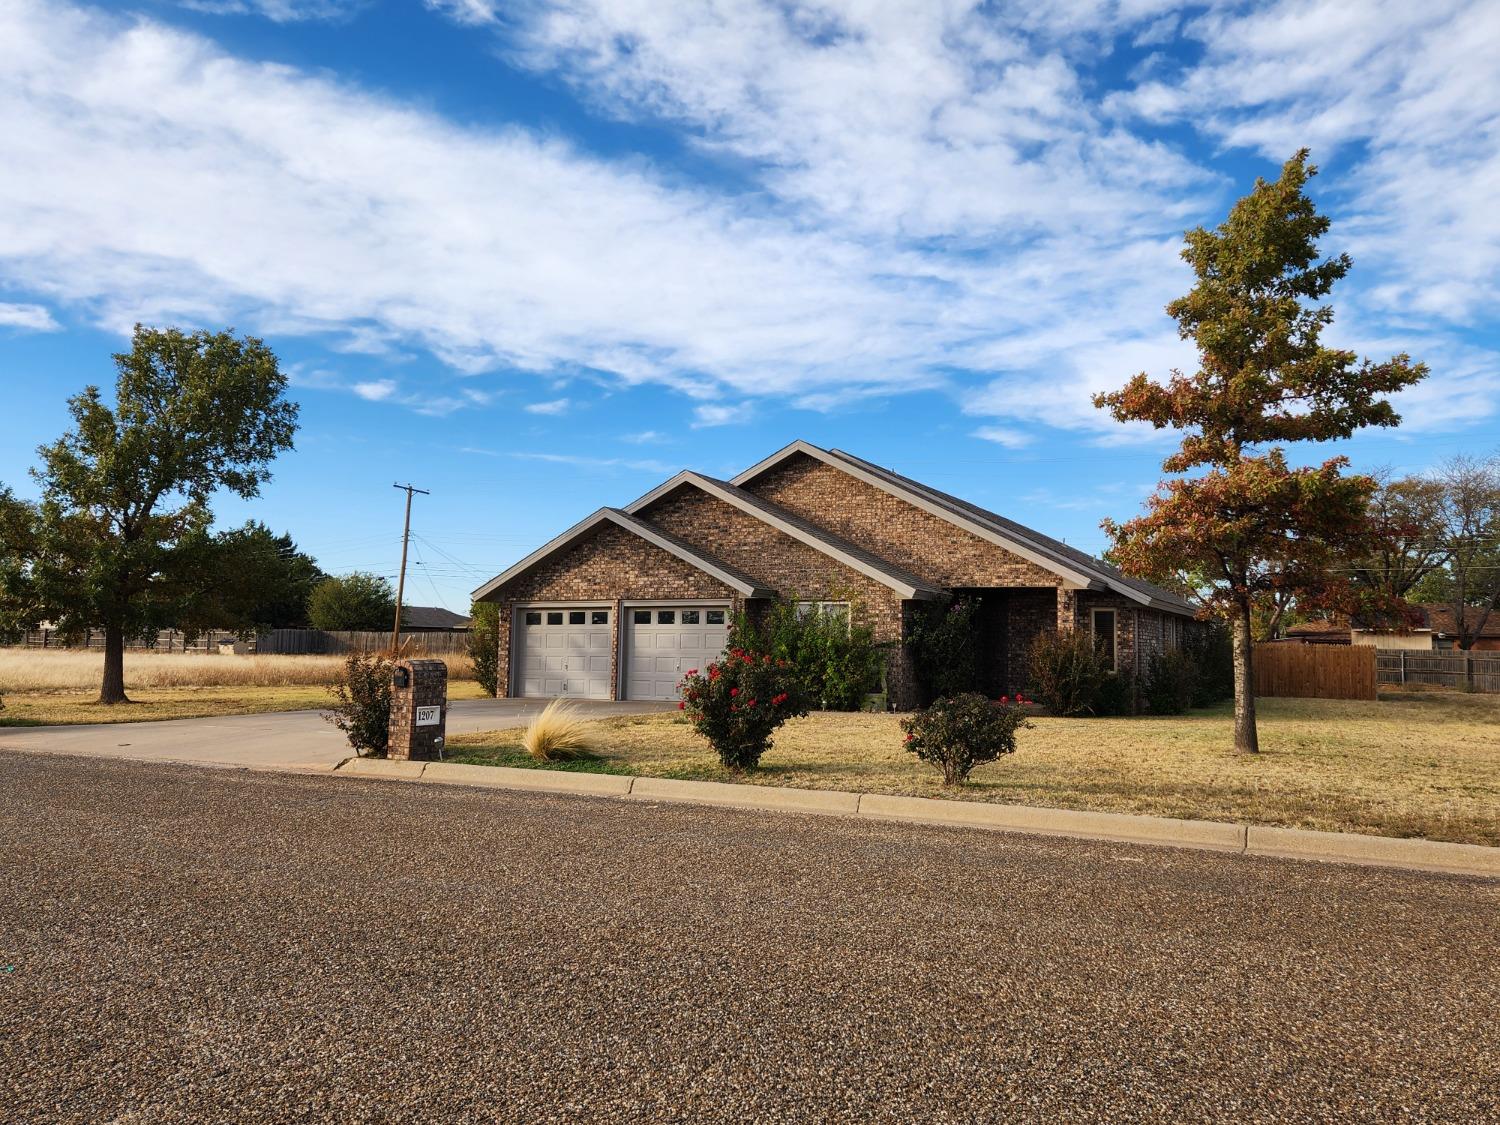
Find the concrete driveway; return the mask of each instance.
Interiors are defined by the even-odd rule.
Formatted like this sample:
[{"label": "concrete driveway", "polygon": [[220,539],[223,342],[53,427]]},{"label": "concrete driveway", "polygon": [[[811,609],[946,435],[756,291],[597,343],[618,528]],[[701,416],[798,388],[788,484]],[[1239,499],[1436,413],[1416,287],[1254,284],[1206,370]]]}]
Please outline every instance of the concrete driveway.
[{"label": "concrete driveway", "polygon": [[[328,769],[352,754],[344,735],[323,719],[320,711],[308,710],[235,716],[129,723],[0,728],[0,748],[141,760],[187,762],[265,768]],[[524,726],[546,705],[546,700],[486,699],[450,702],[446,729],[449,735]],[[580,711],[598,718],[663,711],[676,707],[673,703],[647,702],[576,701]]]}]

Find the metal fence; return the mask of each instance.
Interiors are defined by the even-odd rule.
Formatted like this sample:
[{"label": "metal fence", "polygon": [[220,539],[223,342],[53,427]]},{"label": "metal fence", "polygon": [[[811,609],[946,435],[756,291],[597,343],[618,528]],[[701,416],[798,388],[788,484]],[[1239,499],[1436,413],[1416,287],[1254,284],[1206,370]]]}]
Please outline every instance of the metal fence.
[{"label": "metal fence", "polygon": [[1380,650],[1377,654],[1377,676],[1380,683],[1387,685],[1430,685],[1486,693],[1500,693],[1500,653],[1450,651]]}]

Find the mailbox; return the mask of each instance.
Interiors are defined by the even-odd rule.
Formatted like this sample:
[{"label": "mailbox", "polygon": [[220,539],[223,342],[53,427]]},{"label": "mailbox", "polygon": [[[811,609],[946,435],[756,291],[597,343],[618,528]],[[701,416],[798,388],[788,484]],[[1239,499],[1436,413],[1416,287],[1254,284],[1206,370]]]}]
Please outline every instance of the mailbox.
[{"label": "mailbox", "polygon": [[394,759],[429,760],[441,759],[445,736],[447,667],[441,660],[400,660],[393,670],[388,749],[388,757]]}]

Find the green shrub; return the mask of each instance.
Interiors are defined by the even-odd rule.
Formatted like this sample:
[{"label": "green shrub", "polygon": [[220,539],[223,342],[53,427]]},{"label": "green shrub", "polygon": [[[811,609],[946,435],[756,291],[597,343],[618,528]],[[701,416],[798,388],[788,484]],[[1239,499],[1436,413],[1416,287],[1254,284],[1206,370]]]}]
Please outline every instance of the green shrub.
[{"label": "green shrub", "polygon": [[1191,705],[1195,708],[1210,707],[1234,696],[1234,681],[1232,642],[1228,629],[1217,621],[1197,628],[1190,629],[1184,647],[1184,652],[1195,669],[1195,681]]},{"label": "green shrub", "polygon": [[1127,716],[1134,713],[1134,678],[1128,670],[1121,670],[1117,672],[1107,672],[1096,693],[1090,710],[1093,715],[1100,717],[1110,717]]},{"label": "green shrub", "polygon": [[1142,695],[1149,712],[1159,715],[1173,715],[1185,713],[1192,704],[1197,680],[1196,663],[1183,651],[1171,651],[1153,656],[1142,684]]},{"label": "green shrub", "polygon": [[708,665],[704,671],[690,670],[680,683],[682,701],[678,706],[687,713],[697,731],[712,745],[724,767],[739,773],[756,767],[763,753],[769,749],[774,732],[789,718],[804,715],[810,710],[803,677],[786,659],[733,646],[721,660]]},{"label": "green shrub", "polygon": [[936,607],[912,621],[909,631],[908,647],[920,682],[933,697],[939,698],[972,692],[978,687],[979,667],[976,619],[980,603],[971,599],[959,598],[944,606]]},{"label": "green shrub", "polygon": [[390,630],[394,622],[395,598],[388,579],[364,572],[354,572],[347,575],[327,577],[314,586],[308,600],[308,618],[314,628],[329,631],[370,630]]},{"label": "green shrub", "polygon": [[358,756],[385,757],[388,748],[392,685],[393,662],[384,654],[365,654],[349,653],[329,691],[336,699],[331,711],[323,716],[344,733]]},{"label": "green shrub", "polygon": [[1082,629],[1046,630],[1033,639],[1028,656],[1029,679],[1032,694],[1053,715],[1063,717],[1096,713],[1106,681],[1112,678],[1093,635]]},{"label": "green shrub", "polygon": [[794,601],[774,603],[760,624],[753,623],[743,613],[737,615],[731,629],[730,645],[772,656],[774,660],[784,660],[800,679],[803,693],[810,705],[833,711],[859,711],[866,695],[879,689],[884,665],[883,646],[874,641],[873,631],[842,616],[811,614],[799,617]]},{"label": "green shrub", "polygon": [[490,602],[473,602],[471,608],[470,630],[467,645],[476,680],[487,696],[495,696],[498,686],[498,604]]},{"label": "green shrub", "polygon": [[1000,756],[1015,752],[1017,730],[1030,727],[1020,696],[1012,703],[990,700],[980,693],[964,693],[956,696],[939,698],[928,707],[903,718],[901,725],[905,733],[905,750],[942,769],[944,786],[961,786],[976,765],[997,760]]}]

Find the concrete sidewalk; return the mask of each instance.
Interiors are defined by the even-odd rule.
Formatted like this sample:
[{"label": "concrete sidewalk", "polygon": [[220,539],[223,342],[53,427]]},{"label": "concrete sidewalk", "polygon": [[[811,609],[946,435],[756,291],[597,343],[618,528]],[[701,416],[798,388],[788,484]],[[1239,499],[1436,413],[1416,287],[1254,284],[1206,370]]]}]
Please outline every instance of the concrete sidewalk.
[{"label": "concrete sidewalk", "polygon": [[[0,748],[151,761],[201,763],[267,769],[330,769],[353,754],[343,734],[323,719],[321,711],[309,710],[234,716],[127,723],[0,728]],[[447,727],[449,735],[524,726],[547,704],[545,700],[485,699],[450,702]],[[579,701],[576,707],[593,719],[661,711],[675,707],[675,703]]]}]

